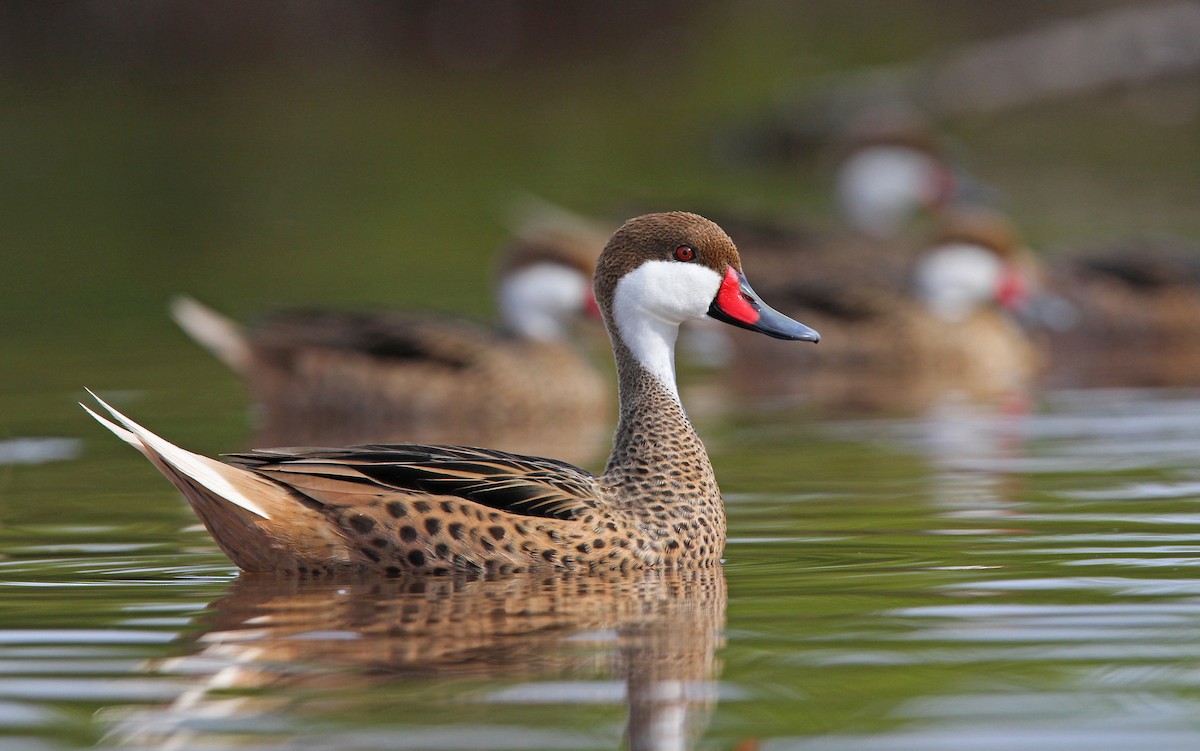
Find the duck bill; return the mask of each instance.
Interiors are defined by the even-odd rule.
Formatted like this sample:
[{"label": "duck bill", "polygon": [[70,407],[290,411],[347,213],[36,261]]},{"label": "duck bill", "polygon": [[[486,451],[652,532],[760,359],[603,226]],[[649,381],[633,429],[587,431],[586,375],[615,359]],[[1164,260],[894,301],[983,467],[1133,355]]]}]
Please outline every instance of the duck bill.
[{"label": "duck bill", "polygon": [[780,339],[817,342],[821,338],[815,330],[776,311],[761,301],[751,287],[743,274],[729,266],[717,294],[708,311],[708,315],[723,322]]}]

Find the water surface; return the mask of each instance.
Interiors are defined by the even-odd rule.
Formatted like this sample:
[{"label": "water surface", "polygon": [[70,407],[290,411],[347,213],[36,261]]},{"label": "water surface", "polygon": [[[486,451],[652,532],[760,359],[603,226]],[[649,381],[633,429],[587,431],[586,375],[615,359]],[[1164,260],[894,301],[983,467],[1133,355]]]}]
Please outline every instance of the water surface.
[{"label": "water surface", "polygon": [[[11,444],[0,497],[0,727],[5,749],[135,748],[546,749],[636,748],[791,749],[1190,749],[1200,746],[1200,468],[1200,398],[1188,393],[1085,391],[1050,394],[1033,409],[988,410],[950,401],[922,418],[814,423],[794,415],[766,414],[702,425],[727,497],[731,534],[724,571],[684,576],[462,578],[309,584],[237,576],[172,489],[127,448],[92,431],[81,419],[73,431],[52,420],[42,436],[80,440]],[[175,417],[163,431],[183,442],[204,443],[207,420]],[[140,417],[155,401],[131,393],[131,411]]]}]

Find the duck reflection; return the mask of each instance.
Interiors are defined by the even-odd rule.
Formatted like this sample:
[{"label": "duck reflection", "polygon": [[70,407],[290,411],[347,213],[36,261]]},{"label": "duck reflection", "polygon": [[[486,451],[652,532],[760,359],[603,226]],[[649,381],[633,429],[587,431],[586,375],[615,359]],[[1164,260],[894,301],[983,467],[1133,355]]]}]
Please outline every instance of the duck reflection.
[{"label": "duck reflection", "polygon": [[[442,687],[461,685],[461,679],[490,679],[496,682],[465,700],[493,704],[627,703],[626,741],[629,749],[688,749],[706,725],[716,698],[714,652],[723,639],[727,589],[722,571],[655,572],[606,576],[533,575],[499,578],[440,577],[344,583],[281,581],[271,577],[243,576],[233,583],[227,596],[213,604],[209,630],[195,638],[195,652],[151,666],[155,673],[184,676],[189,686],[170,706],[118,716],[107,741],[141,747],[211,747],[255,727],[278,728],[278,715],[304,717],[307,702],[319,713],[331,697],[353,701],[405,681],[453,679]],[[445,728],[438,747],[456,747],[456,728]],[[374,728],[409,736],[412,726]]]},{"label": "duck reflection", "polygon": [[[1010,399],[992,404],[983,404],[969,400],[960,394],[947,394],[928,409],[916,424],[915,439],[916,447],[929,463],[932,473],[931,500],[948,515],[958,518],[1002,517],[1012,515],[1023,490],[1023,477],[1013,470],[1025,456],[1025,425],[1029,415],[1029,403],[1015,394]],[[980,530],[991,534],[998,530]]]}]

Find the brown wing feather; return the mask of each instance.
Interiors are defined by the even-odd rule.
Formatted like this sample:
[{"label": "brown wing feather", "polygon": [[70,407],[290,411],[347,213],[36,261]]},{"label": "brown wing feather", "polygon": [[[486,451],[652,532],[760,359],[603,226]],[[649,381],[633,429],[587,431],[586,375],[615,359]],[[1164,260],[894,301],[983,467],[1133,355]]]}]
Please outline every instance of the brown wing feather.
[{"label": "brown wing feather", "polygon": [[268,449],[230,455],[230,461],[292,488],[319,503],[336,503],[351,496],[374,497],[391,492],[418,492],[457,497],[512,514],[570,520],[596,508],[595,476],[564,462],[485,449],[451,446],[399,445],[372,445],[337,449]]}]

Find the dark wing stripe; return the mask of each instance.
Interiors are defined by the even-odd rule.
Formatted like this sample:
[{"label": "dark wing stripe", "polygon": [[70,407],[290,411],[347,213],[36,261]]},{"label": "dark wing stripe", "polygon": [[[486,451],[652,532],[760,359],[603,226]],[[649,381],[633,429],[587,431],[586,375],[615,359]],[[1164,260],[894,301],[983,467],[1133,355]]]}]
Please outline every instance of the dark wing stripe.
[{"label": "dark wing stripe", "polygon": [[586,498],[576,494],[583,488],[578,488],[572,493],[556,484],[547,484],[545,479],[529,473],[512,474],[524,468],[498,465],[475,465],[480,473],[469,473],[456,463],[448,467],[435,462],[428,464],[389,464],[361,465],[357,468],[373,480],[397,489],[414,490],[460,497],[495,509],[517,514],[565,519],[573,519],[590,506]]},{"label": "dark wing stripe", "polygon": [[528,516],[572,520],[595,507],[593,476],[580,469],[562,462],[464,447],[404,445],[374,445],[341,449],[274,449],[229,455],[232,462],[257,471],[302,493],[306,487],[332,492],[338,484],[345,484],[345,494],[396,491],[413,491],[455,496],[504,512]]}]

